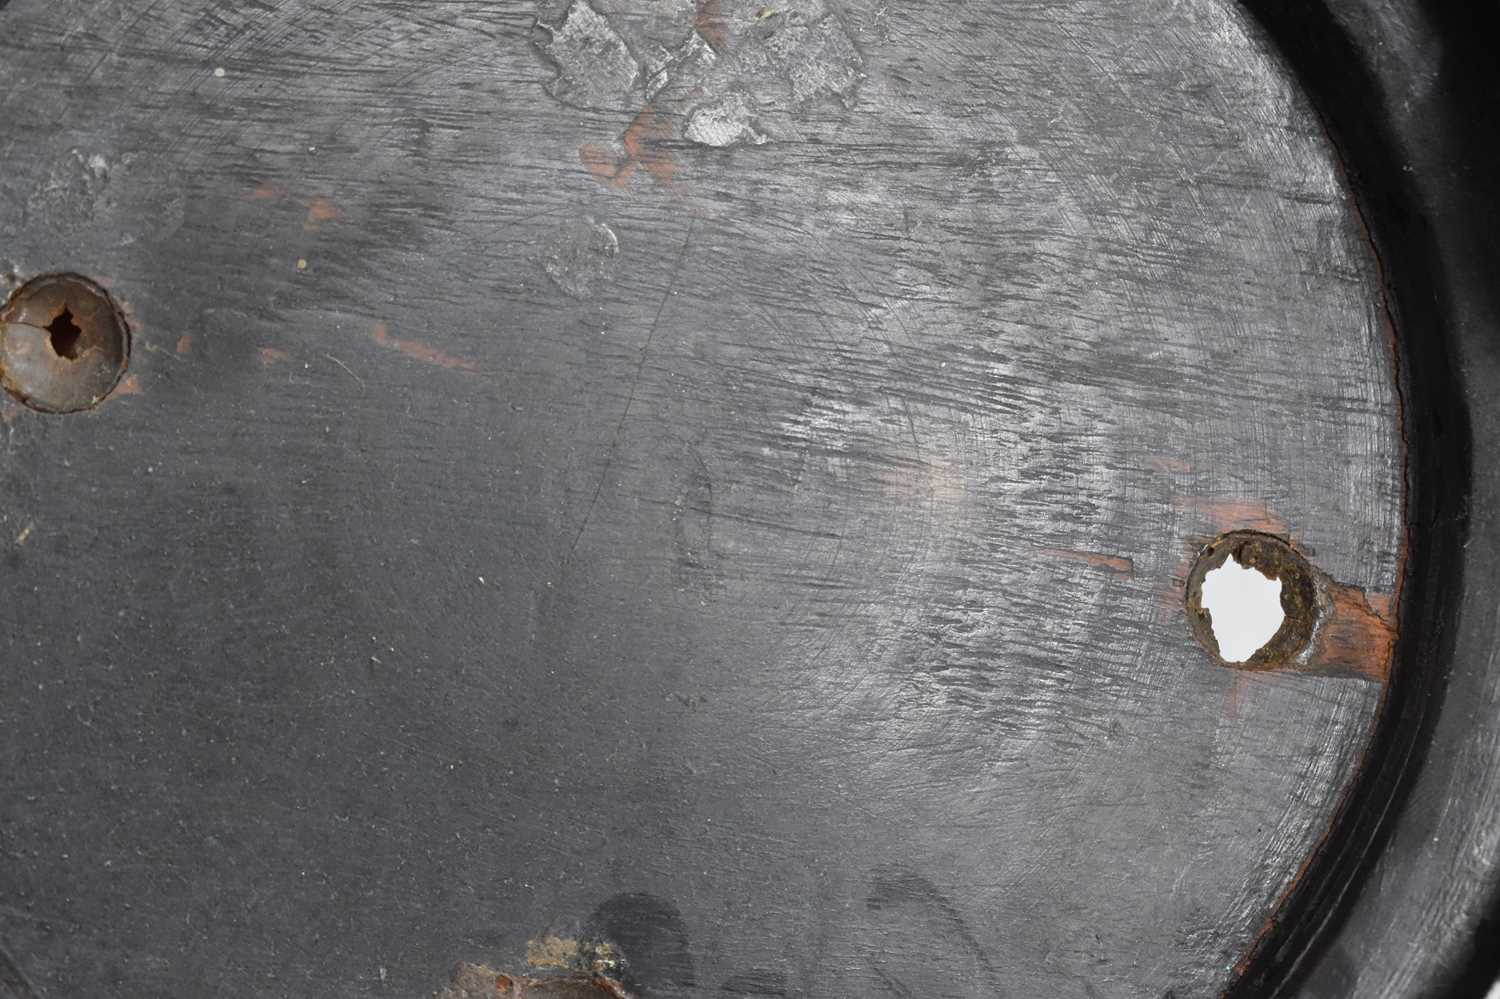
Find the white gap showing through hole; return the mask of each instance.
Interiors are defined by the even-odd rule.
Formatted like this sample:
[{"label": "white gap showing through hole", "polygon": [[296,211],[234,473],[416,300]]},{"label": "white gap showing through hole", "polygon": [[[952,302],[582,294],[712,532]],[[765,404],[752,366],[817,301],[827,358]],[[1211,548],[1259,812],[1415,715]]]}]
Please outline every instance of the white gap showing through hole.
[{"label": "white gap showing through hole", "polygon": [[1231,557],[1218,567],[1207,573],[1202,584],[1201,604],[1210,613],[1212,630],[1222,658],[1228,663],[1244,663],[1267,644],[1281,627],[1285,617],[1281,604],[1282,583],[1253,568],[1242,566],[1237,558]]}]

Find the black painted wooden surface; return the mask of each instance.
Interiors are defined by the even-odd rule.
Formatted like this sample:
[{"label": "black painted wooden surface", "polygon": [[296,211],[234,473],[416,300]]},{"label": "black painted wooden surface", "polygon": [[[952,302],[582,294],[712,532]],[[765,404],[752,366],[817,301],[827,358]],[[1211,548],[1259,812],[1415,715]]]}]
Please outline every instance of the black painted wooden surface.
[{"label": "black painted wooden surface", "polygon": [[1334,578],[1388,604],[1401,580],[1403,459],[1392,355],[1374,259],[1323,129],[1247,14],[1226,2],[612,5],[14,0],[0,16],[0,259],[19,277],[71,269],[108,283],[139,324],[128,381],[95,413],[54,419],[5,404],[0,635],[0,934],[22,996],[418,996],[440,989],[460,960],[524,971],[528,940],[596,935],[616,943],[644,995],[1197,996],[1221,991],[1325,831],[1372,735],[1382,686],[1351,676],[1252,675],[1211,665],[1182,619],[1180,584],[1196,545],[1224,529],[1286,532]]},{"label": "black painted wooden surface", "polygon": [[1386,272],[1397,290],[1413,445],[1412,546],[1406,590],[1403,660],[1388,719],[1416,737],[1390,740],[1366,770],[1372,786],[1361,823],[1377,833],[1367,845],[1353,835],[1337,848],[1354,876],[1325,895],[1342,896],[1328,939],[1305,958],[1299,994],[1318,997],[1488,996],[1500,975],[1500,662],[1496,657],[1497,593],[1497,408],[1500,250],[1500,129],[1490,111],[1500,99],[1500,75],[1493,57],[1493,40],[1500,35],[1500,12],[1493,5],[1343,0],[1319,8],[1274,1],[1255,5],[1294,57],[1358,174],[1365,213],[1377,235]]}]

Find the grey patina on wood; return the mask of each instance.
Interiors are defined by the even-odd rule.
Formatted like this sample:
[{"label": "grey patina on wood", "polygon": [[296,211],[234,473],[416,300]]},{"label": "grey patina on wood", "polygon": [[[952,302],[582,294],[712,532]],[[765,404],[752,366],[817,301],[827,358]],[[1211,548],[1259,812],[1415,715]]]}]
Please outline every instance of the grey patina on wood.
[{"label": "grey patina on wood", "polygon": [[1183,621],[1181,582],[1197,545],[1232,527],[1288,534],[1333,578],[1386,606],[1401,580],[1402,460],[1390,343],[1373,258],[1319,124],[1245,14],[1226,2],[943,3],[219,2],[14,0],[0,16],[0,257],[18,277],[69,269],[108,283],[138,323],[131,371],[117,396],[87,415],[51,419],[5,404],[0,656],[0,939],[36,995],[427,996],[464,960],[524,970],[528,940],[594,935],[614,940],[645,995],[1202,996],[1222,990],[1330,821],[1370,736],[1382,687],[1361,678],[1243,673],[1211,665]]}]

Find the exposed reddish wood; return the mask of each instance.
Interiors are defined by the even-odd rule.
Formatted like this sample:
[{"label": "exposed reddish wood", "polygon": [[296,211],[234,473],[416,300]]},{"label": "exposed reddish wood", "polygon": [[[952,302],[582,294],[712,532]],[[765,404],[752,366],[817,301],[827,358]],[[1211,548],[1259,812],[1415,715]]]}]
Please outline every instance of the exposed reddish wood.
[{"label": "exposed reddish wood", "polygon": [[722,11],[721,0],[701,0],[694,23],[696,31],[717,51],[723,51],[727,46],[727,27]]},{"label": "exposed reddish wood", "polygon": [[1193,496],[1176,496],[1173,503],[1180,513],[1197,517],[1206,521],[1211,533],[1218,534],[1234,530],[1253,530],[1281,536],[1289,535],[1288,524],[1279,516],[1272,512],[1264,499],[1199,497]]},{"label": "exposed reddish wood", "polygon": [[304,225],[304,231],[315,231],[320,228],[323,223],[335,220],[339,217],[339,211],[332,201],[325,197],[319,196],[311,200]]},{"label": "exposed reddish wood", "polygon": [[622,187],[628,184],[638,168],[643,169],[659,183],[670,184],[676,176],[678,167],[669,150],[662,145],[663,140],[672,139],[673,132],[670,119],[648,103],[634,118],[619,140],[624,155],[617,155],[595,143],[579,146],[579,160],[596,179],[613,187]]},{"label": "exposed reddish wood", "polygon": [[1328,591],[1331,602],[1307,667],[1310,671],[1357,675],[1382,684],[1389,678],[1397,634],[1395,617],[1389,595],[1368,596],[1358,588],[1329,582]]},{"label": "exposed reddish wood", "polygon": [[383,321],[376,324],[372,339],[376,344],[427,364],[454,370],[471,371],[477,370],[476,365],[471,361],[453,356],[416,340],[397,338],[390,335],[387,326]]},{"label": "exposed reddish wood", "polygon": [[1120,574],[1128,575],[1134,573],[1134,561],[1128,557],[1114,556],[1090,551],[1055,548],[1039,549],[1039,554],[1049,557],[1079,563]]},{"label": "exposed reddish wood", "polygon": [[1146,462],[1148,466],[1157,471],[1181,474],[1192,472],[1192,465],[1185,459],[1164,455],[1152,455],[1147,457]]},{"label": "exposed reddish wood", "polygon": [[613,187],[624,187],[635,171],[635,164],[619,157],[602,147],[590,143],[579,147],[579,160],[596,179]]}]

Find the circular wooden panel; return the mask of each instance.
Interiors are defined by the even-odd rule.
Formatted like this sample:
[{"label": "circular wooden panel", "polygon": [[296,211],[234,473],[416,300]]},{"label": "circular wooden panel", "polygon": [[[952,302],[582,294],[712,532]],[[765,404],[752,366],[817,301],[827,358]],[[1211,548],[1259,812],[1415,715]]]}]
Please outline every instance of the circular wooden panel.
[{"label": "circular wooden panel", "polygon": [[[994,4],[837,2],[177,2],[17,0],[4,10],[0,259],[15,279],[72,271],[105,285],[134,322],[130,370],[106,402],[71,417],[3,409],[0,755],[9,778],[0,806],[0,930],[19,995],[487,995],[487,966],[517,983],[570,973],[646,996],[1204,996],[1228,988],[1330,826],[1369,746],[1390,667],[1404,551],[1402,414],[1380,272],[1327,135],[1249,15],[1222,0]],[[1232,529],[1286,538],[1326,580],[1324,618],[1305,655],[1266,672],[1224,667],[1193,639],[1183,593],[1195,554]]]}]

